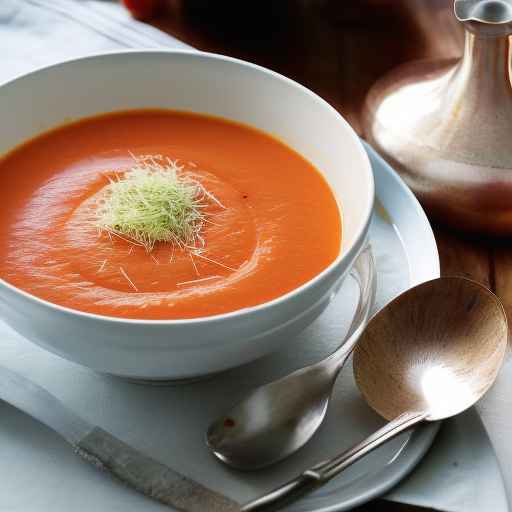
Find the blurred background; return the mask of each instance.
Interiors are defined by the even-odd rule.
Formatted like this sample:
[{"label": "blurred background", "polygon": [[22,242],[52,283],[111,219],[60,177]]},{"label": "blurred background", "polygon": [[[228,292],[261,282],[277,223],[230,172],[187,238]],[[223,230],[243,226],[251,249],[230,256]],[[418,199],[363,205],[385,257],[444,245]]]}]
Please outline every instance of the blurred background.
[{"label": "blurred background", "polygon": [[401,63],[419,58],[456,57],[461,55],[463,36],[462,28],[453,15],[453,0],[278,0],[239,1],[183,0],[123,0],[135,16],[173,35],[197,48],[238,57],[258,63],[287,75],[314,90],[340,110],[356,129],[360,131],[359,116],[364,97],[372,83],[384,73]]}]

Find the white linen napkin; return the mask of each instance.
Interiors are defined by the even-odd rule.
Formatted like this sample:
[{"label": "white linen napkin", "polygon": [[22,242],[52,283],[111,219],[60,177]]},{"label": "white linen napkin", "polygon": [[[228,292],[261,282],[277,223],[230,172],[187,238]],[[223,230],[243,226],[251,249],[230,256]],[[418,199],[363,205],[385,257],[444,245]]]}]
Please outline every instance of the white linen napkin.
[{"label": "white linen napkin", "polygon": [[[0,0],[0,83],[38,67],[71,58],[109,50],[163,46],[175,48],[189,48],[185,44],[147,25],[136,21],[118,4],[106,1],[79,0]],[[503,491],[503,485],[497,461],[490,440],[476,412],[472,410],[444,424],[434,446],[412,475],[405,480],[386,497],[391,500],[423,506],[449,512],[504,512],[508,510]],[[502,462],[512,459],[512,443],[508,443],[508,424],[512,418],[512,401],[510,397],[508,381],[512,380],[512,364],[509,360],[505,373],[489,397],[480,406],[484,420],[488,422],[494,442]],[[504,465],[507,489],[512,490],[512,465]],[[0,114],[0,133],[9,127],[2,127]],[[0,495],[0,510],[5,510]]]}]

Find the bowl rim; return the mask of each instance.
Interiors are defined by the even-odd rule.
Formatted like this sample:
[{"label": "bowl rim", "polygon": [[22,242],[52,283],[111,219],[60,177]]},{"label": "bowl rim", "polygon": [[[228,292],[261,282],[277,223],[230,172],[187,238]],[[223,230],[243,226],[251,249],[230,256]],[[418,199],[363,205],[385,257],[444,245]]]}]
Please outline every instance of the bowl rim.
[{"label": "bowl rim", "polygon": [[336,117],[339,122],[347,129],[347,136],[351,138],[363,159],[368,185],[368,199],[363,219],[348,250],[343,255],[341,249],[335,260],[314,277],[290,291],[271,300],[252,306],[214,315],[182,319],[143,319],[118,317],[87,312],[50,302],[19,288],[0,277],[0,284],[9,290],[40,306],[44,306],[63,314],[106,323],[151,326],[189,325],[221,322],[230,319],[243,317],[260,312],[291,299],[317,283],[333,272],[343,261],[354,259],[360,251],[368,231],[375,200],[375,186],[371,163],[362,143],[354,130],[346,120],[336,109],[320,96],[294,80],[274,71],[254,63],[225,55],[188,49],[147,48],[149,49],[131,49],[92,53],[85,56],[71,58],[48,65],[40,66],[29,72],[20,74],[6,81],[0,83],[0,90],[4,87],[42,72],[80,62],[124,55],[171,55],[191,57],[195,59],[226,62],[254,70],[293,87],[300,89],[303,93]]}]

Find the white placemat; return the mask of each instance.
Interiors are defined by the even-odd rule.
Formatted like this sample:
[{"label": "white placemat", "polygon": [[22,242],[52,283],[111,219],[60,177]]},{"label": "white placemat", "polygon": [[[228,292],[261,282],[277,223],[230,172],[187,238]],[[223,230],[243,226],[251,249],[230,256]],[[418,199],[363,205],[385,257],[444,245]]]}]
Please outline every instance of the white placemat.
[{"label": "white placemat", "polygon": [[[140,47],[187,47],[184,44],[144,24],[134,21],[124,9],[115,3],[84,0],[0,0],[0,51],[3,59],[0,68],[0,82],[41,66],[70,58],[102,51]],[[415,504],[450,512],[504,511],[500,474],[487,435],[475,412],[471,411],[445,424],[434,447],[416,471],[387,497],[392,500]],[[508,423],[512,418],[512,399],[508,390],[512,388],[512,363],[510,359],[497,385],[478,408],[489,430],[503,468],[509,492],[512,488],[512,466],[505,461],[512,459],[512,443],[507,443]],[[0,497],[0,510],[11,511],[9,496],[4,492]],[[4,356],[8,357],[12,347],[4,346]],[[49,463],[58,461],[49,454]],[[18,421],[27,421],[20,413]],[[39,428],[34,423],[34,432]]]}]

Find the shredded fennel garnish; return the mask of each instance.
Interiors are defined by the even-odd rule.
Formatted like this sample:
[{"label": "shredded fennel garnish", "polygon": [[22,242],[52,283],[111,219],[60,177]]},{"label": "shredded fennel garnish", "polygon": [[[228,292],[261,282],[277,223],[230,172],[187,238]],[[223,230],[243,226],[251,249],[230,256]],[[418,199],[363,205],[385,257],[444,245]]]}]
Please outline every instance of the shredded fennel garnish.
[{"label": "shredded fennel garnish", "polygon": [[195,251],[204,247],[204,241],[200,234],[204,225],[208,221],[207,214],[204,210],[212,201],[218,205],[223,206],[203,185],[183,172],[183,166],[167,157],[160,155],[143,155],[139,157],[132,155],[135,164],[121,175],[114,175],[97,205],[97,225],[102,230],[145,248],[148,253],[152,251],[156,242],[169,242],[181,248]]}]

